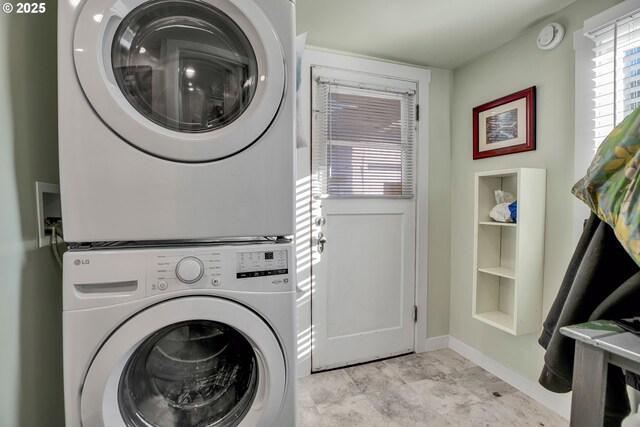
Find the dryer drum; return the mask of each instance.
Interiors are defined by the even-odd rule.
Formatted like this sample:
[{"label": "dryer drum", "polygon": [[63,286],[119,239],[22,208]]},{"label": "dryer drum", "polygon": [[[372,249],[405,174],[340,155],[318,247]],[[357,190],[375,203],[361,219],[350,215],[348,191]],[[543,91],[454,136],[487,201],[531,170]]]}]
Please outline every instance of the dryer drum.
[{"label": "dryer drum", "polygon": [[236,426],[247,413],[255,397],[258,377],[256,356],[251,345],[243,335],[229,326],[219,322],[198,320],[183,322],[163,328],[149,337],[136,349],[123,370],[118,389],[118,399],[121,413],[127,425],[133,427],[153,425],[158,426]]},{"label": "dryer drum", "polygon": [[205,132],[224,127],[238,118],[246,109],[255,95],[258,73],[256,56],[250,42],[237,24],[226,14],[209,4],[193,0],[163,0],[144,3],[129,13],[119,26],[113,40],[111,54],[115,79],[124,96],[139,113],[160,126],[179,132]]}]

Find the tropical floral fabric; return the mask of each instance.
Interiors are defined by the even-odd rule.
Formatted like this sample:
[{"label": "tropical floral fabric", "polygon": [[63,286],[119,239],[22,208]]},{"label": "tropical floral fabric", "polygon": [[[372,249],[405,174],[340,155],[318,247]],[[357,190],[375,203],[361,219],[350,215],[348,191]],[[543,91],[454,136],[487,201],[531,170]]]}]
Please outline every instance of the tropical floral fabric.
[{"label": "tropical floral fabric", "polygon": [[640,265],[640,187],[639,183],[640,157],[640,107],[622,121],[605,139],[601,144],[585,176],[574,185],[572,193],[587,204],[596,215],[614,229],[615,234],[631,257]]}]

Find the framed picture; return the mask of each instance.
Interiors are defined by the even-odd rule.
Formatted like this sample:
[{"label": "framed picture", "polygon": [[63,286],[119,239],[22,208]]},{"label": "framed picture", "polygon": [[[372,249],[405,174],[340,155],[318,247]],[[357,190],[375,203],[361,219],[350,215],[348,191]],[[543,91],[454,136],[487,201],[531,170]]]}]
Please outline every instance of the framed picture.
[{"label": "framed picture", "polygon": [[523,90],[476,107],[473,110],[473,159],[478,159],[526,151],[535,150],[535,86]]}]

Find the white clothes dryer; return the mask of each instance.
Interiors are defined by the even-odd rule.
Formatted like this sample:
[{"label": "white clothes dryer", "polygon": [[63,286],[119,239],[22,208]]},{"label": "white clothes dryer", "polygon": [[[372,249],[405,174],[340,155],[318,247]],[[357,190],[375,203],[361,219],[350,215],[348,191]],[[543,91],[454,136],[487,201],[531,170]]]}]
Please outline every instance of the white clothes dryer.
[{"label": "white clothes dryer", "polygon": [[295,394],[296,379],[295,284],[293,269],[293,248],[291,244],[252,244],[241,245],[75,251],[69,251],[64,255],[63,330],[65,414],[67,427],[164,427],[190,426],[293,427],[296,423]]},{"label": "white clothes dryer", "polygon": [[66,241],[77,242],[207,239],[243,236],[286,236],[294,233],[294,114],[295,80],[294,3],[289,0],[67,0],[58,3],[59,148],[61,192]]}]

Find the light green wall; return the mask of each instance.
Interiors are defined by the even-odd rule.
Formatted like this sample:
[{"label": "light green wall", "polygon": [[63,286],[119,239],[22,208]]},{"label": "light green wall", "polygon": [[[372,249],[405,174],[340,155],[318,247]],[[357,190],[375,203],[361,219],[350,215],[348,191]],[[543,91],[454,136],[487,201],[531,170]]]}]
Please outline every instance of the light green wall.
[{"label": "light green wall", "polygon": [[428,110],[429,139],[428,202],[428,251],[427,270],[428,278],[427,301],[427,339],[449,334],[449,309],[451,257],[451,242],[450,238],[451,228],[451,97],[453,73],[447,70],[431,69],[431,82],[429,86],[430,95]]},{"label": "light green wall", "polygon": [[[451,298],[450,335],[532,380],[537,380],[542,364],[543,350],[537,343],[538,333],[515,337],[471,318],[472,284],[474,172],[519,167],[546,168],[547,174],[545,251],[543,306],[542,311],[545,317],[556,295],[572,252],[572,196],[570,190],[573,183],[574,117],[574,56],[572,38],[573,32],[582,27],[584,20],[619,2],[615,0],[579,0],[574,4],[526,31],[519,37],[473,62],[454,71],[452,111],[452,167]],[[472,108],[500,97],[534,85],[537,87],[537,147],[535,151],[472,161]],[[567,30],[565,38],[555,50],[540,51],[536,46],[536,37],[541,28],[549,22],[560,22]]]},{"label": "light green wall", "polygon": [[47,248],[39,249],[37,243],[35,192],[35,181],[58,183],[56,84],[56,1],[46,2],[48,10],[42,15],[0,14],[0,152],[0,268],[2,272],[0,306],[0,425],[4,427],[63,426],[62,367],[61,274]]}]

